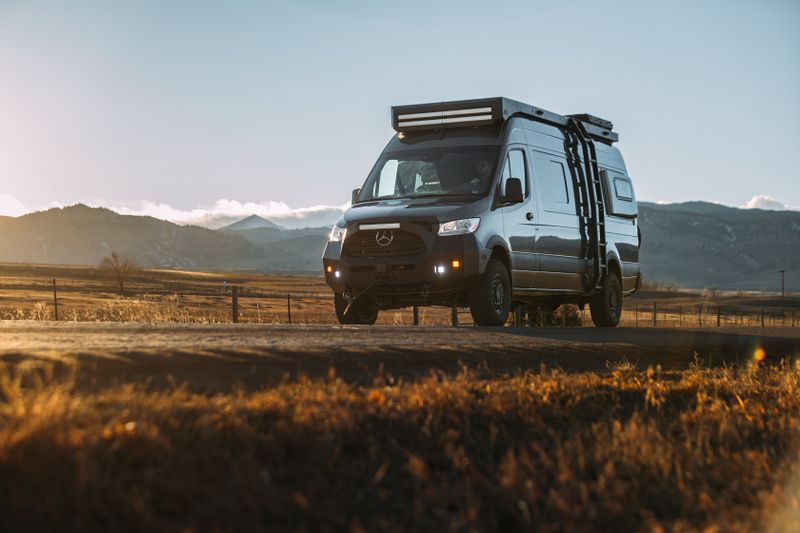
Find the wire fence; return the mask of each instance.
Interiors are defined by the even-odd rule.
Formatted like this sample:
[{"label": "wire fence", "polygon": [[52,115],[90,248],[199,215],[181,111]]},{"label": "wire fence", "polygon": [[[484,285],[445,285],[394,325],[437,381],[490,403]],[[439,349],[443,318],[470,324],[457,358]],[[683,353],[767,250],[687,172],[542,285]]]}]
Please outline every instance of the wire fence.
[{"label": "wire fence", "polygon": [[686,304],[663,304],[635,301],[624,310],[621,323],[635,327],[740,327],[797,327],[800,323],[800,316],[793,310],[766,308],[759,308],[752,306],[740,306],[729,304],[694,303]]},{"label": "wire fence", "polygon": [[[264,287],[225,281],[191,283],[158,279],[130,280],[117,288],[106,279],[81,278],[75,279],[0,277],[0,319],[24,319],[94,321],[224,322],[333,324],[337,322],[331,292],[321,279],[286,279],[284,285]],[[678,303],[626,298],[619,325],[627,327],[707,328],[712,327],[800,327],[800,314],[794,309],[757,305],[764,299],[744,298],[725,303],[706,301]],[[472,321],[468,308],[420,308],[415,306],[401,310],[393,310],[381,313],[380,323],[418,325],[471,325]],[[533,307],[518,307],[509,318],[509,325],[569,327],[593,326],[588,308],[581,310],[574,305],[560,307],[546,316]]]}]

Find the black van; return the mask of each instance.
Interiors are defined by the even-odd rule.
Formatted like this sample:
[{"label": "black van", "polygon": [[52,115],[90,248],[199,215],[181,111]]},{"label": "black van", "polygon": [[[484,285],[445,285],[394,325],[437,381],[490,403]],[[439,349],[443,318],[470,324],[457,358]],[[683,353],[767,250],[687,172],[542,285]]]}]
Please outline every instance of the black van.
[{"label": "black van", "polygon": [[396,132],[377,161],[361,189],[353,190],[351,206],[333,228],[322,259],[327,284],[334,290],[336,315],[342,324],[374,324],[379,310],[418,305],[469,306],[476,325],[503,326],[514,307],[528,305],[552,309],[563,303],[589,304],[594,325],[615,327],[620,319],[623,297],[636,291],[640,283],[637,207],[632,183],[619,150],[612,145],[619,139],[610,122],[590,115],[560,115],[504,97],[452,102],[392,107],[392,125]]}]

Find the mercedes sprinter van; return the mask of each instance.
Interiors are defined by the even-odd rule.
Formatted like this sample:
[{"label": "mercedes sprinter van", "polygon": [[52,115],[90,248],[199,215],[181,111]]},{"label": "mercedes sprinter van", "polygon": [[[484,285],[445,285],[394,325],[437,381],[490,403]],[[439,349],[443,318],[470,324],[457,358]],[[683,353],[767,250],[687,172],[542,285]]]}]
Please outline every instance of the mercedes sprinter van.
[{"label": "mercedes sprinter van", "polygon": [[324,278],[333,291],[336,315],[343,324],[372,324],[380,311],[414,305],[468,306],[476,325],[501,326],[515,307],[527,305],[553,309],[562,303],[589,304],[594,325],[616,327],[621,317],[622,297],[634,293],[641,283],[637,206],[633,186],[620,151],[613,145],[619,138],[610,122],[587,114],[564,116],[506,98],[485,99],[392,107],[392,125],[396,131],[361,187],[352,192],[352,204],[332,229],[323,257]]}]

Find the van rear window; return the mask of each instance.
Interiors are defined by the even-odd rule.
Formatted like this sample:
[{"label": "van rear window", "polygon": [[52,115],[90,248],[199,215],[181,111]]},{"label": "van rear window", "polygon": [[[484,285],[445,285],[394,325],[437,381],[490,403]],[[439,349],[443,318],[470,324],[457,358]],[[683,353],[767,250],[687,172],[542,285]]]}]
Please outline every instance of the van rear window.
[{"label": "van rear window", "polygon": [[632,191],[630,182],[627,180],[619,178],[614,178],[614,185],[616,196],[618,199],[626,201],[632,201],[633,199]]}]

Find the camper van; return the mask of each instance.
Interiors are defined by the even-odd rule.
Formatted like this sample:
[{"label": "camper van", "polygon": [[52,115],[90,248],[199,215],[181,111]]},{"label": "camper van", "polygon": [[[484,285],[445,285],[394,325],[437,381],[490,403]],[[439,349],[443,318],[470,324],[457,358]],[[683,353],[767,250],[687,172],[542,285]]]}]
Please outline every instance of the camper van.
[{"label": "camper van", "polygon": [[352,191],[352,205],[333,227],[323,257],[324,278],[334,293],[334,307],[340,324],[373,324],[379,311],[414,306],[468,307],[477,326],[503,326],[512,310],[538,308],[553,310],[563,303],[588,304],[595,326],[614,327],[619,323],[624,297],[637,291],[641,281],[639,258],[640,237],[633,185],[620,152],[614,145],[620,139],[611,122],[587,114],[561,115],[506,98],[494,98],[392,107],[392,126],[396,132],[376,162],[361,188]]}]

